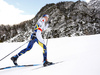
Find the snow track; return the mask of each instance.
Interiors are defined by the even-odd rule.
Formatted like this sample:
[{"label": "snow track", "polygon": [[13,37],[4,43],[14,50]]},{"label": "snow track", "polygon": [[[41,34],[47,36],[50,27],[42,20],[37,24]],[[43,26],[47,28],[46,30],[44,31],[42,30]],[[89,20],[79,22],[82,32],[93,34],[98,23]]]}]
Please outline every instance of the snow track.
[{"label": "snow track", "polygon": [[[100,75],[100,35],[93,35],[89,36],[73,37],[67,37],[55,39],[49,39],[48,41],[48,45],[47,49],[48,53],[48,61],[56,62],[59,61],[64,61],[64,62],[51,66],[43,68],[37,69],[36,68],[40,67],[38,66],[29,67],[15,68],[7,70],[4,70],[0,71],[0,75],[33,75]],[[18,63],[21,65],[22,64],[42,64],[43,57],[42,52],[43,51],[41,47],[36,43],[35,42],[34,46],[31,51],[30,51],[23,55],[18,59]],[[23,44],[24,43],[0,43],[0,59],[8,53],[9,53],[15,49],[16,48]],[[8,66],[13,66],[13,64],[11,60],[10,61],[10,57],[14,55],[27,46],[28,45],[25,45],[17,51],[5,59],[0,62],[0,68]]]}]

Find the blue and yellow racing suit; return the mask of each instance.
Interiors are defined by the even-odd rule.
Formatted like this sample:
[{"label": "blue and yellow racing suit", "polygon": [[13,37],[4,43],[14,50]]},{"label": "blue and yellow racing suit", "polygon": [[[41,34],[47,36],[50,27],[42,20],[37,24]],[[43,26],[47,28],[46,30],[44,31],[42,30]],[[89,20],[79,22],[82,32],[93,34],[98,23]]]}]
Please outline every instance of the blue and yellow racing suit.
[{"label": "blue and yellow racing suit", "polygon": [[[46,30],[48,28],[49,24],[45,25],[45,18],[41,17],[37,22],[35,28],[35,29],[32,35],[31,35],[31,39],[32,39],[29,43],[27,47],[27,48],[24,49],[17,54],[19,56],[20,56],[30,50],[32,49],[30,48],[32,48],[34,43],[37,42],[43,49],[43,54],[44,60],[42,61],[46,61],[47,59],[47,50],[44,40],[43,40],[41,32],[44,30]],[[33,35],[36,34],[35,38]],[[33,40],[32,38],[33,36],[34,38]]]}]

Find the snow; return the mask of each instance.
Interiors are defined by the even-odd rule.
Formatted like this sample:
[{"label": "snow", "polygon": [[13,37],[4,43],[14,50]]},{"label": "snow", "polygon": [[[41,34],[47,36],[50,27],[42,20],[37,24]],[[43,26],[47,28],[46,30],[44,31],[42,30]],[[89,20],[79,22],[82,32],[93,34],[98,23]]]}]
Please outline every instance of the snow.
[{"label": "snow", "polygon": [[[64,61],[63,62],[58,64],[42,68],[38,69],[39,66],[28,67],[20,68],[15,68],[4,70],[0,70],[0,75],[100,75],[100,34],[98,35],[85,36],[75,37],[66,37],[54,39],[50,39],[49,38],[47,47],[48,51],[48,61],[56,62],[60,61]],[[18,60],[18,64],[38,64],[42,63],[43,58],[42,53],[43,50],[42,49],[37,43],[35,43],[32,49],[32,50],[21,56]],[[21,45],[25,43],[26,42],[20,42],[22,43],[17,42],[19,43],[0,43],[0,59],[9,53],[17,48]],[[4,60],[0,61],[0,68],[7,66],[13,65],[12,61],[10,60],[11,56],[12,56],[19,52],[19,51],[27,46],[27,44],[26,44],[15,52],[6,58]]]}]

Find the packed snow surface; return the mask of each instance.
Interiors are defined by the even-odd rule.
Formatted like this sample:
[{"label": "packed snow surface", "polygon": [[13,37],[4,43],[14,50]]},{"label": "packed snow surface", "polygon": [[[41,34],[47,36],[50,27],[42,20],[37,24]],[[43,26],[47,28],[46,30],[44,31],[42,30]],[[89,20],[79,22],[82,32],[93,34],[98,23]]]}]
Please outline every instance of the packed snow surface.
[{"label": "packed snow surface", "polygon": [[[48,55],[48,61],[57,62],[63,61],[63,62],[58,64],[42,68],[37,68],[41,66],[37,66],[29,67],[15,68],[3,70],[0,70],[0,75],[100,75],[100,35],[90,35],[92,36],[88,36],[72,37],[67,37],[55,39],[50,39],[49,38],[47,47]],[[22,65],[23,64],[42,64],[43,58],[43,51],[41,47],[36,43],[35,43],[33,47],[30,51],[18,58],[18,64]],[[4,57],[4,56],[8,54],[26,42],[19,42],[17,43],[0,43],[0,59]],[[4,60],[0,61],[0,68],[8,66],[12,66],[13,64],[11,60],[10,59],[11,57],[26,47],[27,47],[27,44],[26,44],[15,52],[6,58]],[[45,40],[46,42],[46,39]]]}]

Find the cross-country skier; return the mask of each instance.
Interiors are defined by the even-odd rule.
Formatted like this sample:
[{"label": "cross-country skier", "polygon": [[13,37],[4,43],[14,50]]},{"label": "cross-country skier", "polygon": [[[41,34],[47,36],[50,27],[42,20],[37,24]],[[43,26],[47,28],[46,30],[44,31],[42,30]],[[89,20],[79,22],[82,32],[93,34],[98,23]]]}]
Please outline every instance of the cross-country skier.
[{"label": "cross-country skier", "polygon": [[[13,60],[14,65],[18,66],[16,65],[18,65],[17,62],[18,57],[22,55],[31,49],[34,43],[37,42],[43,49],[43,66],[51,65],[52,63],[53,62],[48,62],[47,59],[47,50],[44,40],[43,40],[41,32],[47,29],[49,25],[49,24],[52,22],[48,21],[49,17],[50,16],[46,14],[44,15],[38,20],[36,24],[35,29],[31,36],[31,40],[28,45],[27,48],[24,49],[17,54],[15,56],[11,57],[12,62]],[[47,23],[45,26],[46,21]]]}]

